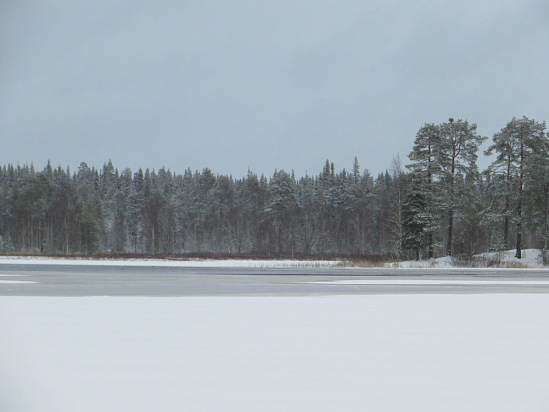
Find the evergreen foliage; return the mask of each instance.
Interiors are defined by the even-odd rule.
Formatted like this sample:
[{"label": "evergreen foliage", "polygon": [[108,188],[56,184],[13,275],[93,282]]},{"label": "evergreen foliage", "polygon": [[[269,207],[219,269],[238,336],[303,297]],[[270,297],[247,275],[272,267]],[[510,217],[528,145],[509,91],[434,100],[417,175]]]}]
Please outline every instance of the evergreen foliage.
[{"label": "evergreen foliage", "polygon": [[91,255],[99,253],[162,255],[187,254],[209,254],[267,256],[358,255],[384,254],[400,258],[430,258],[447,254],[467,256],[485,251],[516,246],[518,258],[523,247],[549,248],[549,145],[544,124],[525,118],[513,120],[495,136],[486,154],[495,154],[495,160],[488,170],[479,173],[476,166],[478,147],[484,139],[476,134],[476,125],[460,120],[439,124],[426,124],[417,132],[406,173],[397,158],[390,169],[374,178],[354,160],[351,171],[336,171],[335,165],[327,160],[319,175],[296,178],[293,172],[277,171],[270,178],[250,172],[241,179],[216,174],[208,169],[177,174],[163,168],[159,170],[118,171],[110,160],[99,169],[81,163],[76,172],[49,164],[39,172],[33,165],[6,165],[0,168],[0,252],[60,255]]},{"label": "evergreen foliage", "polygon": [[545,131],[545,122],[540,123],[524,116],[521,120],[514,117],[499,133],[494,134],[493,143],[489,148],[487,154],[496,153],[496,158],[490,168],[493,173],[500,175],[500,190],[505,200],[499,210],[504,219],[504,243],[508,242],[509,234],[509,218],[514,221],[516,229],[516,257],[521,259],[523,244],[523,232],[525,224],[534,229],[541,228],[541,234],[544,240],[544,249],[547,249],[547,213],[548,201],[547,197],[548,185],[549,140]]}]

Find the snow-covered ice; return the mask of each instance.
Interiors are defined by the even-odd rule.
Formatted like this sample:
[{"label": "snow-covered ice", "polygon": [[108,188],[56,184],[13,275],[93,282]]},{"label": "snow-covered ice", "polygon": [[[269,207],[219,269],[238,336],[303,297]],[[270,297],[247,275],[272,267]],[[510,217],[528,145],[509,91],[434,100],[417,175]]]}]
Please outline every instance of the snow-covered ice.
[{"label": "snow-covered ice", "polygon": [[6,280],[0,279],[0,284],[21,284],[38,283],[34,281],[29,281],[11,280]]},{"label": "snow-covered ice", "polygon": [[0,284],[20,284],[37,283],[34,281],[29,281],[14,279],[16,280],[8,279],[2,279],[3,277],[7,277],[11,278],[13,277],[18,278],[16,277],[21,277],[24,275],[12,274],[0,274]]},{"label": "snow-covered ice", "polygon": [[67,298],[37,297],[0,297],[0,410],[4,412],[143,411],[441,411],[547,411],[549,407],[549,325],[549,294],[487,294],[483,295],[363,295],[359,296],[254,298],[230,297],[157,298],[105,297]]}]

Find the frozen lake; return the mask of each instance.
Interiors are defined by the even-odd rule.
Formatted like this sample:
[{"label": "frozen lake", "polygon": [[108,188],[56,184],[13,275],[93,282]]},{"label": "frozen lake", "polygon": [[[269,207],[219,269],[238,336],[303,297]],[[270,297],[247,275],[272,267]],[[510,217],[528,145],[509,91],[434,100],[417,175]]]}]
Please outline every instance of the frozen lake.
[{"label": "frozen lake", "polygon": [[549,406],[549,324],[549,275],[547,271],[495,270],[283,269],[234,268],[192,268],[2,264],[0,270],[0,412],[42,412],[197,411],[404,411],[513,411],[546,412]]},{"label": "frozen lake", "polygon": [[288,268],[184,267],[67,265],[45,264],[0,264],[0,296],[138,296],[161,297],[192,296],[299,296],[381,294],[494,293],[549,293],[549,270],[527,270],[493,269],[489,270],[459,269],[358,269],[354,268],[304,269]]}]

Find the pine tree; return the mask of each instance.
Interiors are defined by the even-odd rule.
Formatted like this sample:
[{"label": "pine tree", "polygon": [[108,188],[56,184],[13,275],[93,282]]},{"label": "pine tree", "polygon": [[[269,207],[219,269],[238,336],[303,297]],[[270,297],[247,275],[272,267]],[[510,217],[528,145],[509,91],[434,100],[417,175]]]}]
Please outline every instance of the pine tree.
[{"label": "pine tree", "polygon": [[449,121],[440,125],[440,139],[438,143],[435,147],[435,156],[437,168],[443,187],[443,191],[444,197],[440,200],[445,207],[448,219],[447,232],[446,255],[452,256],[452,249],[454,222],[454,218],[457,206],[458,190],[456,183],[456,176],[459,172],[465,177],[477,173],[476,161],[479,147],[486,138],[479,136],[476,132],[477,127],[476,124],[469,124],[467,120],[464,121],[460,119],[456,121],[450,117]]},{"label": "pine tree", "polygon": [[[544,178],[546,171],[544,167],[549,147],[547,136],[545,132],[545,122],[539,123],[524,116],[521,120],[514,117],[500,132],[495,134],[493,138],[493,143],[487,151],[488,155],[495,151],[497,156],[490,169],[496,173],[504,173],[505,179],[505,190],[506,204],[505,215],[513,216],[516,222],[516,256],[519,260],[522,256],[524,221],[524,209],[527,199],[539,190],[543,193]],[[513,203],[514,212],[511,214],[511,203]],[[505,223],[508,232],[508,219]]]}]

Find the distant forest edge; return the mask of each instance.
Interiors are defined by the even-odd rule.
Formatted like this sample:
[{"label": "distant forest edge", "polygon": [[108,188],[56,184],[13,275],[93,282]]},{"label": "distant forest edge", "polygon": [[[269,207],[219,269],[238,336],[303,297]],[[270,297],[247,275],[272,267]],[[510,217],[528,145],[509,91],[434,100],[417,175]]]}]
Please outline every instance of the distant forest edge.
[{"label": "distant forest edge", "polygon": [[549,142],[545,124],[524,117],[513,119],[495,135],[485,155],[494,155],[494,161],[487,170],[479,171],[476,163],[480,145],[487,138],[477,135],[475,124],[455,119],[439,124],[426,124],[417,132],[409,164],[402,165],[397,158],[387,171],[374,177],[367,170],[361,171],[356,157],[351,170],[336,171],[328,159],[319,175],[298,177],[283,170],[275,171],[271,177],[259,176],[252,172],[240,179],[214,173],[209,169],[193,172],[189,168],[181,175],[165,170],[117,170],[110,160],[99,170],[82,163],[75,172],[48,164],[41,172],[32,165],[6,165],[0,168],[0,251],[4,254],[34,254],[72,256],[157,256],[248,257],[366,257],[370,259],[425,259],[447,255],[470,257],[479,253],[514,248],[519,259],[523,248],[536,248],[547,251],[549,244]]}]

